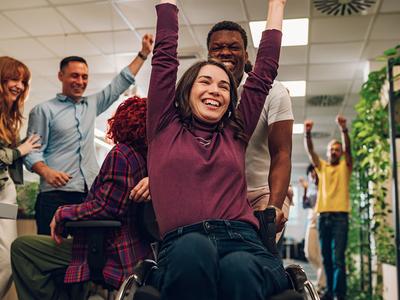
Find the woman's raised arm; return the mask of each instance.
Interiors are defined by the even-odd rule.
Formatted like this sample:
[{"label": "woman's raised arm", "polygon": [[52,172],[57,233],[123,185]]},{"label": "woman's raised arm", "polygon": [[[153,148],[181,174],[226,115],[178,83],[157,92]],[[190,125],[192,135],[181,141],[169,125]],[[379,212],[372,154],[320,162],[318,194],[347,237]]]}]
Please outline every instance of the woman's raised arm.
[{"label": "woman's raised arm", "polygon": [[170,116],[175,110],[173,105],[175,94],[175,87],[177,75],[178,63],[177,55],[178,35],[178,10],[175,4],[176,0],[161,0],[159,5],[156,6],[157,14],[157,20],[155,46],[154,46],[152,62],[152,70],[150,80],[148,96],[147,125],[147,136],[149,143],[161,128],[167,127]]},{"label": "woman's raised arm", "polygon": [[247,136],[251,136],[256,126],[267,95],[277,74],[278,65],[281,43],[282,32],[281,34],[284,11],[286,0],[269,0],[267,22],[266,30],[263,32],[254,67],[252,72],[250,72],[245,84],[241,97],[241,102],[239,106],[244,124],[244,131]]},{"label": "woman's raised arm", "polygon": [[267,24],[266,28],[267,30],[271,29],[275,29],[281,31],[282,31],[282,25],[284,13],[284,9],[286,2],[286,0],[269,0],[268,11],[267,20]]}]

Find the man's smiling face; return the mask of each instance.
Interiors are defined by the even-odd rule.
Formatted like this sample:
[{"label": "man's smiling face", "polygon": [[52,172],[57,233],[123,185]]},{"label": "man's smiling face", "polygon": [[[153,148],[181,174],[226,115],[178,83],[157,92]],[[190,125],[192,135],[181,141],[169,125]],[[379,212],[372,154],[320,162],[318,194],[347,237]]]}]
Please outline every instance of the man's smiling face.
[{"label": "man's smiling face", "polygon": [[240,33],[241,32],[230,30],[221,30],[213,33],[210,38],[208,51],[209,57],[217,60],[223,63],[233,74],[238,84],[243,76],[244,70],[244,66],[248,59],[248,54],[245,49],[244,42]]}]

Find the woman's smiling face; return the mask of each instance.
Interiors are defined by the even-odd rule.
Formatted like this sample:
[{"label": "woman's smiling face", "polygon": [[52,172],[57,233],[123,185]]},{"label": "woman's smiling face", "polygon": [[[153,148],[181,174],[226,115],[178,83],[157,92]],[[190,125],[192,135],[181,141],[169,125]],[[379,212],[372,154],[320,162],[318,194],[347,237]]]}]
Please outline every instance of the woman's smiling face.
[{"label": "woman's smiling face", "polygon": [[230,97],[230,90],[231,88],[229,78],[225,71],[216,65],[207,64],[201,68],[197,76],[191,89],[189,102],[193,114],[200,120],[209,123],[216,123],[220,121],[228,109],[231,100]]}]

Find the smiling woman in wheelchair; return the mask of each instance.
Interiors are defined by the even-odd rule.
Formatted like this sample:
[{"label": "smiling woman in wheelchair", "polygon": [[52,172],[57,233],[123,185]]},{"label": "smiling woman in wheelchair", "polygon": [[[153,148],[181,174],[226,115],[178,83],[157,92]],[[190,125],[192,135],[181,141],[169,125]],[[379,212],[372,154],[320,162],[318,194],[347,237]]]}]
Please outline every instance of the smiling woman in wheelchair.
[{"label": "smiling woman in wheelchair", "polygon": [[85,299],[85,285],[73,285],[74,289],[62,290],[54,280],[54,273],[61,269],[66,269],[64,283],[76,283],[87,282],[90,278],[87,256],[88,249],[87,242],[88,237],[82,232],[76,232],[73,239],[62,239],[61,234],[66,221],[93,220],[117,220],[121,222],[121,228],[106,232],[105,241],[106,260],[103,273],[105,283],[114,288],[118,288],[126,277],[131,274],[135,265],[138,261],[152,256],[150,246],[145,240],[141,239],[136,229],[136,222],[138,210],[138,204],[129,199],[129,194],[133,188],[143,178],[147,176],[146,165],[146,100],[136,97],[125,100],[118,108],[114,116],[109,121],[108,137],[112,139],[116,144],[106,157],[101,169],[92,186],[84,203],[77,205],[68,205],[60,207],[55,214],[51,225],[53,241],[49,236],[26,236],[18,238],[12,245],[11,254],[14,279],[19,299]]},{"label": "smiling woman in wheelchair", "polygon": [[[148,166],[152,199],[161,235],[163,239],[158,258],[158,269],[153,271],[149,279],[149,284],[155,286],[161,293],[161,299],[189,299],[193,300],[236,299],[262,300],[289,287],[289,283],[281,261],[264,247],[257,232],[259,225],[247,200],[244,164],[247,142],[256,127],[267,94],[276,76],[281,42],[281,30],[285,0],[270,0],[267,30],[263,33],[254,69],[246,81],[238,110],[235,79],[224,64],[211,60],[196,63],[185,72],[175,89],[178,65],[177,55],[178,21],[176,1],[161,0],[161,4],[157,8],[157,31],[148,96],[147,134],[149,147]],[[224,63],[235,64],[235,60],[231,57]]]}]

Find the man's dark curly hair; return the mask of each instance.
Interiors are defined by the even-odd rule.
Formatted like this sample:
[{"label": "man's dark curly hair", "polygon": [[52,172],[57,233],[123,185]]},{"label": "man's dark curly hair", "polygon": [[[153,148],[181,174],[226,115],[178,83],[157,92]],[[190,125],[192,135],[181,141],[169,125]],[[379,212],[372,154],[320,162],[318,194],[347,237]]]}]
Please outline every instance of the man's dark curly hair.
[{"label": "man's dark curly hair", "polygon": [[248,40],[246,32],[238,23],[230,21],[222,21],[220,22],[215,24],[208,33],[207,40],[207,48],[209,48],[209,45],[212,34],[216,32],[224,30],[231,31],[235,31],[239,32],[243,40],[245,49],[247,49]]}]

